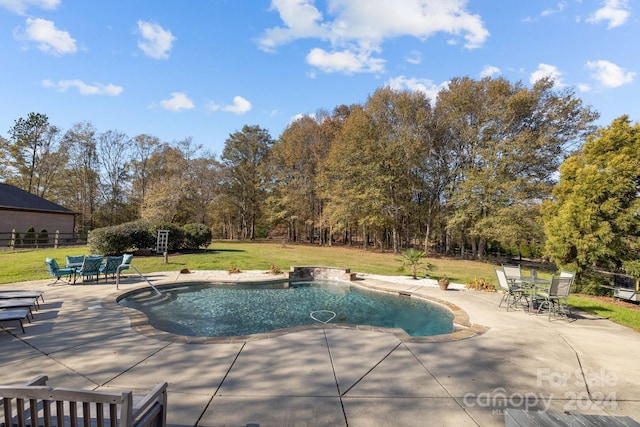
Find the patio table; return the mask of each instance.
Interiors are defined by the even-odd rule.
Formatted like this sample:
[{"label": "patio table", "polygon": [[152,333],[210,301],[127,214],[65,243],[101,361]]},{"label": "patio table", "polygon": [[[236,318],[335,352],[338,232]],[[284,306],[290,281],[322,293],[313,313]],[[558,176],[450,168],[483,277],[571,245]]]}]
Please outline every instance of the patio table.
[{"label": "patio table", "polygon": [[524,290],[528,293],[529,297],[529,313],[530,315],[534,308],[536,289],[548,289],[550,285],[551,281],[547,279],[539,278],[535,274],[529,277],[521,277],[521,285]]}]

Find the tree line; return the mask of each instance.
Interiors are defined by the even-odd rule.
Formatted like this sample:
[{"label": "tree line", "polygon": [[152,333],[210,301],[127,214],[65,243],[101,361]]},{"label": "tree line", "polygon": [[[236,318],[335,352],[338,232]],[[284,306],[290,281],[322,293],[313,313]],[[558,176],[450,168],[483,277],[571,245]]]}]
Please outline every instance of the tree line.
[{"label": "tree line", "polygon": [[424,93],[378,88],[363,104],[341,105],[330,111],[322,110],[291,122],[276,140],[259,125],[248,125],[230,134],[219,157],[187,139],[166,143],[147,133],[131,137],[115,130],[99,133],[90,122],[79,122],[66,132],[49,123],[46,114],[32,113],[16,121],[7,138],[0,138],[1,179],[78,212],[82,232],[139,219],[168,221],[175,224],[202,223],[211,227],[215,238],[252,239],[267,237],[329,245],[338,243],[360,245],[398,252],[407,247],[480,258],[493,251],[542,255],[547,239],[542,208],[556,199],[560,165],[580,151],[585,142],[598,136],[597,114],[569,89],[556,89],[550,79],[540,80],[531,87],[501,78],[470,79],[455,78],[431,100]]}]

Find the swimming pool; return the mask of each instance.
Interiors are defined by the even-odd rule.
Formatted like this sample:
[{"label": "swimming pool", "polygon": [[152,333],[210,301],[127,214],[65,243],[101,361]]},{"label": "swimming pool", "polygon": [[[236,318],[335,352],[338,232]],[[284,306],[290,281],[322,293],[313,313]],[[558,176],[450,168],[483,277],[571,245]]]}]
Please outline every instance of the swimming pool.
[{"label": "swimming pool", "polygon": [[127,294],[118,300],[118,304],[143,312],[152,326],[157,329],[174,334],[193,337],[222,337],[252,335],[303,325],[312,325],[320,323],[347,325],[362,325],[385,328],[402,328],[409,336],[430,336],[454,332],[453,314],[445,308],[425,300],[381,292],[371,291],[349,283],[320,281],[294,282],[283,281],[276,283],[247,283],[225,284],[190,283],[162,288],[162,297],[147,288]]}]

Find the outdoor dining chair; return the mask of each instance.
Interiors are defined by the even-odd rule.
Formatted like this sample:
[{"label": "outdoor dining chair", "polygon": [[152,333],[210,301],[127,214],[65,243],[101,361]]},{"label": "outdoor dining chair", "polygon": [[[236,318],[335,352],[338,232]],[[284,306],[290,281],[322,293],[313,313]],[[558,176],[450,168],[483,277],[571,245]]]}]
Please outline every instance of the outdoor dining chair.
[{"label": "outdoor dining chair", "polygon": [[105,275],[105,283],[108,275],[111,275],[113,279],[119,268],[123,261],[123,256],[108,256],[105,258],[105,262],[100,268],[100,273]]},{"label": "outdoor dining chair", "polygon": [[502,268],[507,278],[507,280],[516,285],[519,286],[521,285],[521,277],[522,279],[521,266],[519,265],[512,265],[502,264]]},{"label": "outdoor dining chair", "polygon": [[84,255],[81,255],[73,256],[68,255],[64,258],[66,258],[66,267],[69,268],[77,268],[81,267],[84,261]]},{"label": "outdoor dining chair", "polygon": [[[46,258],[45,261],[46,268],[49,275],[56,278],[56,281],[49,285],[51,286],[61,280],[66,281],[66,283],[71,283],[71,276],[75,274],[75,269],[71,268],[60,268],[56,260],[52,258]],[[67,279],[63,279],[64,276]]]},{"label": "outdoor dining chair", "polygon": [[89,279],[94,276],[96,277],[96,281],[98,281],[100,272],[100,268],[102,264],[104,257],[101,255],[90,255],[86,257],[85,256],[82,266],[76,270],[76,275],[83,277],[83,283],[85,279]]},{"label": "outdoor dining chair", "polygon": [[568,299],[570,294],[571,286],[573,279],[572,277],[553,277],[548,290],[544,290],[540,292],[536,292],[535,297],[538,303],[538,309],[537,314],[545,308],[548,312],[548,319],[551,320],[551,313],[555,315],[559,313],[563,314],[568,318],[571,313],[568,303]]},{"label": "outdoor dining chair", "polygon": [[499,304],[500,308],[505,301],[508,312],[510,307],[515,307],[524,299],[528,308],[529,304],[525,290],[521,287],[509,281],[504,271],[503,270],[495,269],[500,289],[504,292],[504,294]]}]

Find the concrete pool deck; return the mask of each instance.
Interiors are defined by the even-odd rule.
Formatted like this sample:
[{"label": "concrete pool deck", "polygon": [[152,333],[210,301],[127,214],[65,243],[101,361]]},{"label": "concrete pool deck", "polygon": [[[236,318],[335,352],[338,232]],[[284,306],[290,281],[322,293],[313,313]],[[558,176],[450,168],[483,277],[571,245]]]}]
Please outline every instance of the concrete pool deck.
[{"label": "concrete pool deck", "polygon": [[[145,285],[132,276],[122,282],[117,292],[112,280],[108,283],[47,286],[51,280],[0,285],[0,289],[35,289],[44,291],[44,300],[31,323],[25,323],[25,335],[12,323],[2,324],[6,329],[0,332],[0,384],[20,384],[39,374],[48,375],[52,386],[94,389],[131,389],[142,395],[160,381],[168,381],[168,424],[174,426],[408,426],[435,425],[504,426],[504,408],[511,408],[630,417],[640,422],[640,334],[602,318],[579,313],[571,322],[564,318],[552,319],[497,307],[502,294],[468,291],[458,286],[444,292],[424,279],[381,281],[379,277],[359,276],[362,284],[442,300],[462,309],[462,318],[467,318],[473,333],[466,328],[441,342],[414,342],[391,333],[362,329],[310,328],[262,339],[220,343],[192,343],[141,333],[124,310],[106,306],[104,302],[114,300],[117,294]],[[154,284],[221,277],[213,272],[197,272],[184,276],[174,272],[148,274]],[[244,277],[224,274],[224,281],[240,280]]]}]

